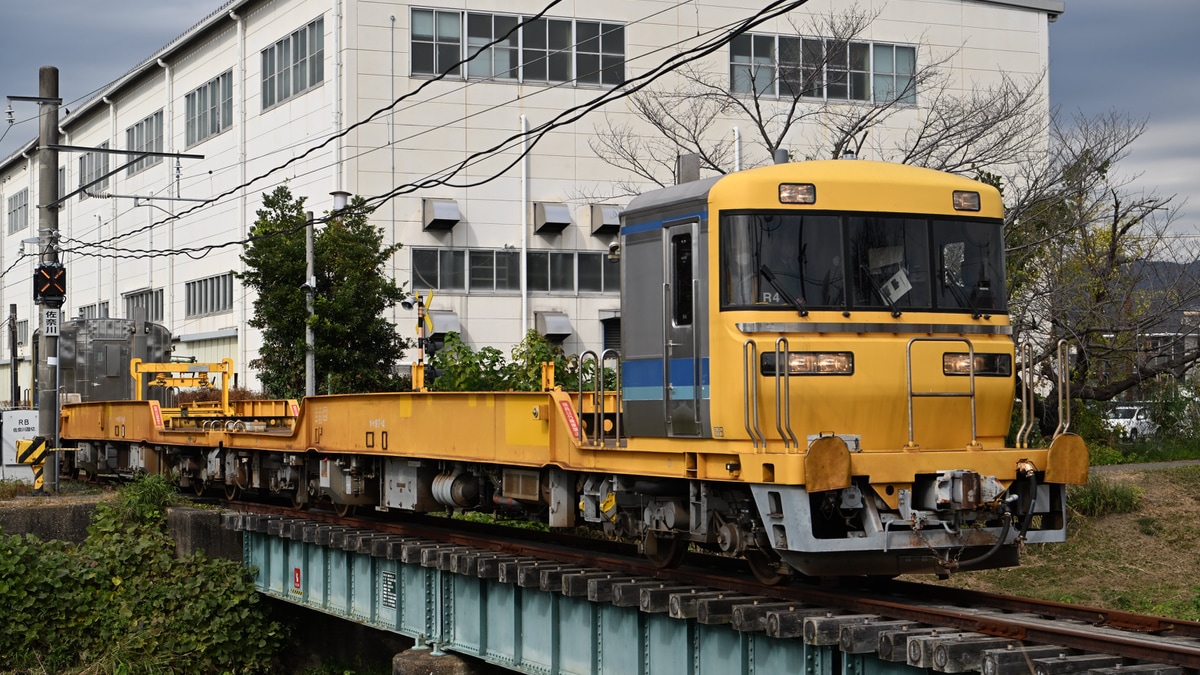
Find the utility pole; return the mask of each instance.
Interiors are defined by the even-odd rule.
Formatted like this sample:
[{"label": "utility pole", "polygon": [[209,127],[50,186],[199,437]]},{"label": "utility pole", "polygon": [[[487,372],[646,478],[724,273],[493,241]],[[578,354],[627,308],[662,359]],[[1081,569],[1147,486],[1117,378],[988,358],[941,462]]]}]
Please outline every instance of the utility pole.
[{"label": "utility pole", "polygon": [[[38,153],[39,165],[38,235],[40,242],[40,263],[59,263],[57,246],[59,238],[57,202],[59,198],[58,169],[58,150],[51,147],[59,144],[59,70],[52,66],[42,66],[39,71],[39,110],[40,124]],[[38,400],[39,422],[39,435],[48,441],[54,440],[57,448],[58,430],[58,334],[63,297],[45,297],[38,300],[41,306],[38,369],[39,395]],[[57,451],[50,454],[46,469],[49,479],[45,484],[52,493],[58,491],[59,455]]]},{"label": "utility pole", "polygon": [[305,361],[305,397],[311,397],[315,395],[315,336],[311,321],[314,310],[314,297],[316,289],[314,254],[314,214],[309,210],[306,214],[305,241],[306,249],[306,277],[303,285],[306,295],[306,312],[305,335],[306,340]]},{"label": "utility pole", "polygon": [[18,375],[17,314],[17,304],[9,304],[9,342],[10,346],[11,406],[14,410],[19,406],[20,394]]}]

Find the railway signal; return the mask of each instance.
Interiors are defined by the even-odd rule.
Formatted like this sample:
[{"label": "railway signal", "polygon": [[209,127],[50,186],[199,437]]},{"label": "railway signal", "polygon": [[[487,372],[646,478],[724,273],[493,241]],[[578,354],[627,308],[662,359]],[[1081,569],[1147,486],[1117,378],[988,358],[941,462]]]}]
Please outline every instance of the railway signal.
[{"label": "railway signal", "polygon": [[35,303],[61,307],[65,299],[66,291],[66,273],[65,266],[60,263],[52,262],[39,263],[35,271],[33,283],[33,298]]}]

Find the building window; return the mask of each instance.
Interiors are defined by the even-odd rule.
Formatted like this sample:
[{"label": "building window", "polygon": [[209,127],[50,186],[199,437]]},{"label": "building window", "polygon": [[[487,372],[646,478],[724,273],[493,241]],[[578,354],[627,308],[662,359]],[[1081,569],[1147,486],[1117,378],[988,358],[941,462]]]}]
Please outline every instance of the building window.
[{"label": "building window", "polygon": [[265,110],[292,97],[297,96],[323,83],[323,17],[319,17],[262,52],[262,108]]},{"label": "building window", "polygon": [[575,293],[575,254],[571,252],[541,251],[529,251],[528,256],[527,279],[527,289],[533,291],[560,293]]},{"label": "building window", "polygon": [[466,251],[447,249],[422,249],[414,248],[412,255],[412,286],[414,290],[440,289],[449,290],[466,290],[465,264]]},{"label": "building window", "polygon": [[150,289],[123,295],[125,303],[125,318],[130,319],[135,318],[135,310],[145,310],[145,319],[149,321],[161,322],[164,316],[163,311],[163,289]]},{"label": "building window", "polygon": [[577,80],[582,83],[610,85],[616,86],[624,82],[624,57],[625,51],[624,26],[619,24],[576,21],[576,64]]},{"label": "building window", "polygon": [[916,104],[916,97],[914,76],[915,72],[915,48],[886,44],[874,44],[873,49],[873,83],[876,100],[885,101],[896,98],[905,103]]},{"label": "building window", "polygon": [[[126,130],[126,148],[132,151],[163,152],[163,111],[160,110]],[[163,158],[159,156],[149,156],[137,160],[127,168],[127,175],[133,175],[161,162]]]},{"label": "building window", "polygon": [[19,320],[16,325],[17,343],[17,347],[27,345],[29,341],[29,324],[28,320]]},{"label": "building window", "polygon": [[916,55],[915,47],[879,43],[853,42],[770,35],[742,34],[730,43],[730,88],[736,93],[786,97],[803,96],[836,100],[890,102],[896,98],[905,103],[916,103],[914,79]]},{"label": "building window", "polygon": [[605,253],[578,252],[578,273],[579,283],[578,290],[582,293],[618,293],[620,289],[619,262],[611,259]]},{"label": "building window", "polygon": [[185,316],[189,318],[229,312],[233,310],[233,273],[223,274],[188,282],[185,287]]},{"label": "building window", "polygon": [[436,75],[444,73],[458,76],[461,72],[458,62],[462,60],[461,51],[461,16],[459,12],[412,9],[411,28],[411,70],[413,74]]},{"label": "building window", "polygon": [[730,45],[731,88],[733,92],[762,94],[771,93],[776,81],[775,72],[775,38],[771,36],[743,34],[734,38]]},{"label": "building window", "polygon": [[[413,9],[411,16],[411,74],[428,76],[445,75],[456,77],[551,83],[571,82],[617,86],[624,82],[625,42],[623,25],[591,21],[551,18],[527,20],[518,31],[514,30],[525,17],[486,13]],[[465,73],[459,62],[468,59]],[[495,39],[501,41],[488,47]]]},{"label": "building window", "polygon": [[205,140],[231,127],[233,122],[233,81],[232,70],[229,70],[189,93],[185,99],[185,145],[189,147]]},{"label": "building window", "polygon": [[[412,288],[417,291],[430,289],[459,291],[507,293],[520,291],[520,252],[514,250],[413,248],[412,253]],[[619,263],[609,260],[606,253],[583,251],[542,251],[528,251],[527,287],[529,291],[562,294],[620,293]]]},{"label": "building window", "polygon": [[471,291],[520,291],[520,253],[516,251],[469,250],[469,287]]},{"label": "building window", "polygon": [[29,192],[27,188],[19,191],[8,198],[7,211],[7,230],[8,234],[13,234],[27,228],[29,215],[28,207]]},{"label": "building window", "polygon": [[[519,51],[519,34],[515,29],[518,23],[518,18],[514,16],[470,13],[467,19],[467,43],[470,60],[467,64],[467,76],[474,78],[489,78],[517,80],[519,73],[518,63]],[[493,41],[505,38],[491,47],[484,47]]]},{"label": "building window", "polygon": [[[88,187],[80,195],[80,201],[88,198],[90,193],[108,188],[109,182],[107,175],[109,171],[109,154],[102,152],[89,152],[79,158],[80,188]],[[105,150],[109,149],[109,143],[105,141],[97,146],[98,149]],[[94,185],[89,185],[97,180]],[[102,180],[98,180],[103,176]]]},{"label": "building window", "polygon": [[84,319],[88,319],[109,318],[109,303],[105,301],[99,303],[83,306],[79,310],[79,318]]},{"label": "building window", "polygon": [[572,43],[572,21],[566,20],[541,18],[526,23],[522,28],[522,53],[523,81],[554,82],[566,82],[572,79],[573,64]]}]

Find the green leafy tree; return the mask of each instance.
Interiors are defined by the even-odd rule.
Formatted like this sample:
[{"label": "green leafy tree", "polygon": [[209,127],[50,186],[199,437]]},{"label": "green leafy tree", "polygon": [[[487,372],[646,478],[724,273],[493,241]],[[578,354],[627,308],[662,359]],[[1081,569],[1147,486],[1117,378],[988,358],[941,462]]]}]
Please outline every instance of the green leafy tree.
[{"label": "green leafy tree", "polygon": [[412,344],[397,333],[396,326],[383,316],[384,311],[403,299],[407,293],[386,274],[388,261],[402,248],[399,243],[384,246],[382,230],[369,223],[369,212],[362,198],[356,197],[341,217],[333,219],[319,234],[315,242],[317,289],[314,307],[318,388],[333,393],[345,393],[398,390],[402,385],[395,373],[397,363]]},{"label": "green leafy tree", "polygon": [[360,197],[316,232],[314,244],[315,274],[317,284],[312,318],[307,315],[305,291],[300,287],[305,275],[305,198],[294,196],[287,186],[282,186],[266,195],[242,257],[247,269],[240,279],[258,293],[250,326],[262,331],[263,347],[250,366],[259,372],[265,392],[276,397],[299,397],[304,393],[305,326],[308,321],[314,329],[316,376],[319,391],[334,393],[395,390],[401,385],[394,368],[410,343],[396,333],[395,327],[382,313],[405,296],[405,291],[385,274],[387,261],[400,249],[400,244],[384,245],[382,231],[368,222],[369,211]]},{"label": "green leafy tree", "polygon": [[280,186],[274,192],[264,195],[263,208],[257,211],[257,219],[250,232],[251,238],[241,257],[247,270],[239,276],[243,283],[257,292],[253,315],[248,324],[262,333],[262,345],[258,356],[248,365],[258,372],[266,394],[282,397],[299,397],[304,391],[306,297],[300,286],[305,274],[305,253],[304,230],[307,221],[303,197],[295,198],[286,186]]}]

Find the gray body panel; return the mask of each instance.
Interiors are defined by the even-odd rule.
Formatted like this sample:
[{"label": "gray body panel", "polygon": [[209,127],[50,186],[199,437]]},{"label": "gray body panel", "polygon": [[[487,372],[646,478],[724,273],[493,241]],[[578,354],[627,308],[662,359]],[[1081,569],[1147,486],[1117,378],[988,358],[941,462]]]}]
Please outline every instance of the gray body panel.
[{"label": "gray body panel", "polygon": [[[138,322],[139,330],[135,331],[135,322],[129,319],[103,318],[99,319],[78,319],[66,322],[62,325],[59,344],[60,382],[64,392],[79,394],[82,401],[131,400],[136,398],[130,367],[132,358],[140,358],[145,362],[168,362],[171,356],[171,333],[158,323]],[[167,392],[144,385],[142,398],[163,403]]]},{"label": "gray body panel", "polygon": [[[624,368],[624,432],[633,437],[711,437],[706,380],[709,343],[707,300],[709,284],[705,274],[709,252],[706,241],[708,232],[707,195],[720,176],[660,190],[635,198],[622,214],[622,349]],[[677,266],[691,264],[692,273],[686,283],[692,287],[689,325],[678,324]],[[672,236],[690,234],[689,263],[672,262]]]}]

